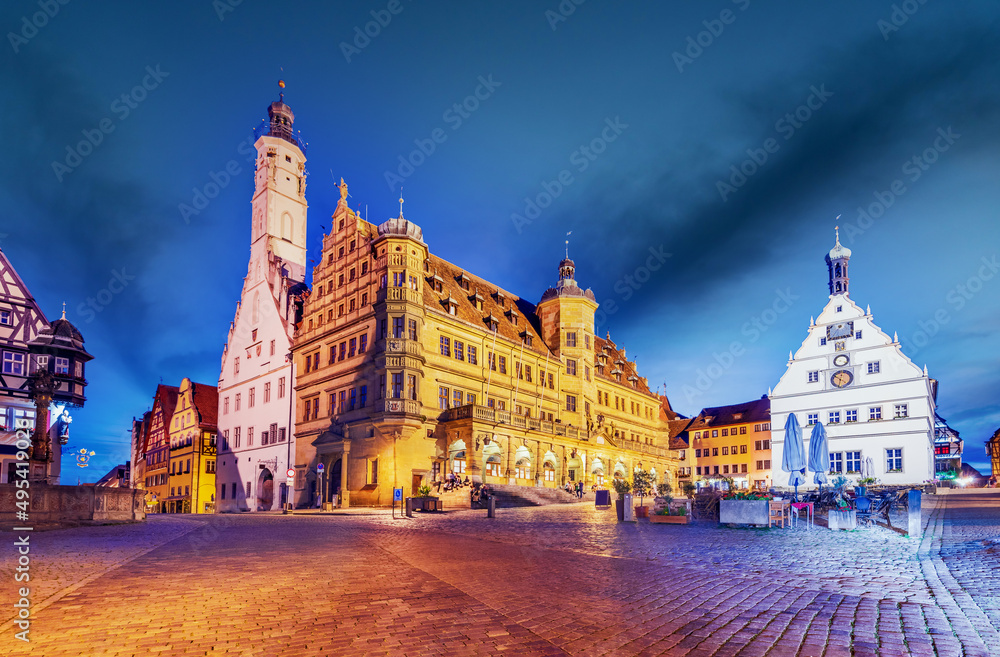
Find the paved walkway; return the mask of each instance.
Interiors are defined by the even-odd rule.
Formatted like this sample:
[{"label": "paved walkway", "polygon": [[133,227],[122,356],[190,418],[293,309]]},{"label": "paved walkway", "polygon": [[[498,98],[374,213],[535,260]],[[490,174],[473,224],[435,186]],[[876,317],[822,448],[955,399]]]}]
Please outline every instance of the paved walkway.
[{"label": "paved walkway", "polygon": [[[44,532],[33,537],[34,604],[48,599],[47,607],[35,607],[30,646],[14,640],[10,625],[0,627],[0,654],[63,655],[622,655],[811,656],[886,655],[1000,655],[1000,599],[994,596],[1000,574],[1000,495],[925,497],[926,538],[917,541],[883,529],[838,534],[824,529],[739,530],[699,524],[686,526],[614,523],[612,513],[585,505],[499,510],[496,520],[471,510],[398,521],[382,515],[154,517],[142,525]],[[9,617],[12,584],[4,584],[0,619]],[[0,553],[0,562],[10,574],[10,548]]]}]

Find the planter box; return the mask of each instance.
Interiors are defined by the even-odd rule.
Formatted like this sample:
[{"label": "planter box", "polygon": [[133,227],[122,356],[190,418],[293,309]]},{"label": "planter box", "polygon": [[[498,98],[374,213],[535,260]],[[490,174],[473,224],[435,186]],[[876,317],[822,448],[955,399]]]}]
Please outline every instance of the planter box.
[{"label": "planter box", "polygon": [[659,524],[688,524],[690,518],[686,515],[682,516],[668,516],[652,514],[649,518],[650,523]]},{"label": "planter box", "polygon": [[649,506],[634,506],[635,516],[638,518],[645,518],[649,517]]},{"label": "planter box", "polygon": [[428,496],[426,497],[413,497],[413,506],[414,510],[418,510],[426,512],[429,511],[437,511],[439,498]]},{"label": "planter box", "polygon": [[720,500],[720,524],[744,524],[764,526],[769,526],[769,500]]},{"label": "planter box", "polygon": [[856,511],[852,509],[841,511],[835,511],[831,510],[828,514],[828,528],[832,530],[853,530],[857,528]]}]

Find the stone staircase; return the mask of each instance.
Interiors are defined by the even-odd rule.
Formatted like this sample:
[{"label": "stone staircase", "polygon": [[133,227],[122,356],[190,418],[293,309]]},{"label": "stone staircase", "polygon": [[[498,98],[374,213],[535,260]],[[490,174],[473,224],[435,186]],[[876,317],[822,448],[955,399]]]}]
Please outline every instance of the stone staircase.
[{"label": "stone staircase", "polygon": [[[506,485],[488,484],[496,500],[497,508],[504,508],[574,503],[581,501],[574,495],[559,489]],[[431,494],[440,498],[445,508],[469,509],[471,504],[471,487],[464,487],[456,490]],[[589,497],[592,502],[594,494],[584,495],[584,502]]]}]

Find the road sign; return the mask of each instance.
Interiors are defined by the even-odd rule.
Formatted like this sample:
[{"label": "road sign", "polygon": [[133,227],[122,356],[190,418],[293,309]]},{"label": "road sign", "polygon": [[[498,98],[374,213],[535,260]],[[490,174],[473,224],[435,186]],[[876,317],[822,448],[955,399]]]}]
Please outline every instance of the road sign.
[{"label": "road sign", "polygon": [[294,479],[295,474],[295,470],[292,468],[288,468],[286,472],[286,477],[290,479]]},{"label": "road sign", "polygon": [[317,466],[317,471],[322,472],[323,472],[324,468],[324,464],[322,463],[318,463]]},{"label": "road sign", "polygon": [[403,487],[393,488],[393,501],[395,502],[402,501],[403,497]]}]

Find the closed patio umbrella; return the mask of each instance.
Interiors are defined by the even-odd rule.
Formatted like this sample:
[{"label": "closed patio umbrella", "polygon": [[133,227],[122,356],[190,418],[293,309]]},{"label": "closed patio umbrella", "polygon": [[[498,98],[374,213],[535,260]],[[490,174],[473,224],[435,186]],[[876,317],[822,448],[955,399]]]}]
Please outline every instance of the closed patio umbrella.
[{"label": "closed patio umbrella", "polygon": [[796,417],[794,413],[790,413],[786,422],[782,463],[782,471],[790,473],[789,485],[795,487],[795,498],[797,502],[797,486],[805,483],[806,456],[802,432]]},{"label": "closed patio umbrella", "polygon": [[823,484],[828,482],[827,473],[830,467],[827,435],[824,427],[821,423],[817,423],[813,427],[810,439],[808,465],[809,470],[814,471],[814,482],[820,486],[820,491]]}]

